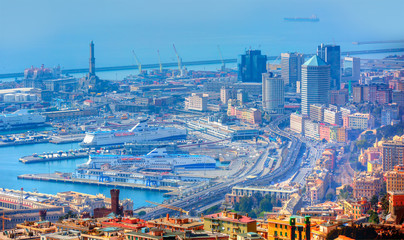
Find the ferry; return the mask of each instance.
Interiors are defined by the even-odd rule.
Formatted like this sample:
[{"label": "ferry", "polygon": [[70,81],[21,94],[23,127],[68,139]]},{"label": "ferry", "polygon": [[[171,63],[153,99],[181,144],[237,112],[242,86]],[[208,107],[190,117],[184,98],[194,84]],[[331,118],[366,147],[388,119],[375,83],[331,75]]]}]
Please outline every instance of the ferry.
[{"label": "ferry", "polygon": [[46,117],[38,113],[29,113],[27,109],[22,109],[10,114],[0,114],[0,131],[3,130],[21,129],[28,128],[44,126]]},{"label": "ferry", "polygon": [[187,133],[185,129],[179,129],[175,128],[163,127],[150,126],[147,124],[147,120],[143,120],[131,129],[127,131],[102,131],[90,132],[86,133],[84,140],[79,144],[83,147],[96,147],[112,145],[122,145],[126,143],[135,143],[151,141],[163,141],[179,139],[186,139]]},{"label": "ferry", "polygon": [[172,170],[176,168],[189,169],[187,170],[196,169],[200,170],[203,169],[212,169],[216,168],[216,160],[208,156],[201,155],[175,154],[167,153],[166,148],[156,148],[144,156],[138,157],[126,155],[92,155],[87,162],[78,166],[80,168],[101,169],[103,165],[107,164],[111,167],[122,166],[126,166],[128,169],[132,167],[143,168],[141,169],[163,171]]}]

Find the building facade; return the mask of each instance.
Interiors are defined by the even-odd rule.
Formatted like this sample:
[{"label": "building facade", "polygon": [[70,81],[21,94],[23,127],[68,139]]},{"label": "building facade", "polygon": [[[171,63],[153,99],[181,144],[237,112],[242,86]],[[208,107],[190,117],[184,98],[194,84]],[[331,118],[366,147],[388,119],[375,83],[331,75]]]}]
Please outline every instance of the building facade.
[{"label": "building facade", "polygon": [[285,90],[284,89],[284,84],[282,78],[278,76],[275,76],[271,73],[263,73],[262,76],[262,104],[263,110],[271,114],[284,114],[284,103],[285,99],[284,94]]},{"label": "building facade", "polygon": [[319,56],[314,56],[302,65],[302,77],[301,98],[301,102],[302,112],[305,116],[310,114],[310,104],[328,104],[328,93],[330,86],[330,66],[325,63]]},{"label": "building facade", "polygon": [[340,61],[340,46],[334,45],[326,45],[322,44],[318,46],[317,51],[317,55],[329,65],[330,65],[330,77],[331,75],[330,88],[332,90],[339,90],[340,88],[340,74],[341,70]]},{"label": "building facade", "polygon": [[285,85],[288,85],[293,87],[296,88],[296,84],[301,81],[301,66],[304,62],[304,58],[303,54],[297,53],[282,53],[281,56],[281,74]]},{"label": "building facade", "polygon": [[241,81],[244,82],[261,82],[262,80],[262,73],[266,73],[266,65],[267,57],[266,55],[262,55],[260,50],[248,50],[245,54],[241,55],[241,60],[238,66],[239,70],[239,76]]}]

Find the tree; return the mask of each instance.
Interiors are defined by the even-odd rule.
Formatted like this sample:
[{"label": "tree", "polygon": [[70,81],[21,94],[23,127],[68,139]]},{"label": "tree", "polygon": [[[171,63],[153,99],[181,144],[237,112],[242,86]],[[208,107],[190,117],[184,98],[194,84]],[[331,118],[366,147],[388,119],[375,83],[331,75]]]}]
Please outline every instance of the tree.
[{"label": "tree", "polygon": [[273,206],[270,199],[265,198],[260,202],[259,207],[260,212],[264,212],[263,211],[267,212],[272,211]]},{"label": "tree", "polygon": [[375,195],[373,195],[370,201],[371,205],[373,209],[376,209],[378,202],[378,197]]},{"label": "tree", "polygon": [[146,212],[145,211],[141,211],[137,214],[140,216],[142,216],[146,215]]},{"label": "tree", "polygon": [[389,203],[388,194],[386,194],[381,198],[381,202],[382,208],[385,212],[387,214],[389,211]]},{"label": "tree", "polygon": [[332,193],[328,193],[326,196],[326,200],[329,201],[331,201],[333,199],[334,195]]},{"label": "tree", "polygon": [[373,210],[369,210],[367,213],[370,215],[369,220],[370,223],[373,223],[378,224],[379,222],[379,218],[378,214],[374,211]]}]

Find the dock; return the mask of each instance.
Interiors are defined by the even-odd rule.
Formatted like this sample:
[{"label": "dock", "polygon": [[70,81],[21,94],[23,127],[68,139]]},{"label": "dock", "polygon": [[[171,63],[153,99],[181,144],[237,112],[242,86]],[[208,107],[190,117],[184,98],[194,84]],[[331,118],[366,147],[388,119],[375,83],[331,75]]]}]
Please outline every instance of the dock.
[{"label": "dock", "polygon": [[71,173],[63,173],[58,172],[50,174],[26,174],[17,176],[18,179],[35,180],[39,181],[60,182],[64,183],[85,184],[103,186],[114,188],[117,187],[133,189],[137,189],[154,191],[167,192],[175,192],[177,189],[173,187],[164,186],[156,187],[142,185],[138,184],[118,182],[100,182],[96,180],[84,179],[73,178]]},{"label": "dock", "polygon": [[21,157],[19,161],[25,164],[43,162],[57,161],[66,160],[77,159],[82,158],[86,158],[90,155],[90,151],[71,151],[63,152],[65,151],[60,151],[56,153],[51,153],[35,154],[27,156]]},{"label": "dock", "polygon": [[43,143],[49,143],[49,139],[41,139],[37,140],[34,140],[20,141],[4,142],[0,142],[0,147],[18,146],[21,145],[31,145]]}]

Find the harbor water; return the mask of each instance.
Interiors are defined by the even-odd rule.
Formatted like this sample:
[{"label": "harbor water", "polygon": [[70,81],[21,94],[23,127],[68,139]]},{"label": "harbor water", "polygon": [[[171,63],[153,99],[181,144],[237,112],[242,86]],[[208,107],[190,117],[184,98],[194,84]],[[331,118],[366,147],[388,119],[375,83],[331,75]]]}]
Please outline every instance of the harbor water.
[{"label": "harbor water", "polygon": [[[39,163],[25,164],[18,161],[19,157],[30,155],[34,153],[53,152],[55,153],[60,150],[65,151],[72,149],[79,149],[78,143],[61,144],[43,143],[45,144],[26,145],[3,147],[0,148],[0,188],[15,189],[17,190],[22,188],[26,191],[37,191],[41,193],[56,194],[57,192],[70,191],[74,191],[92,194],[96,194],[101,193],[108,197],[110,188],[101,186],[82,184],[59,183],[55,182],[39,181],[17,179],[18,175],[34,173],[52,173],[56,171],[65,172],[73,172],[78,164],[86,162],[88,158],[69,160],[55,161]],[[135,208],[146,205],[148,205],[145,200],[160,202],[164,201],[163,192],[145,190],[129,189],[121,189],[121,199],[125,198],[129,198],[133,200]]]}]

